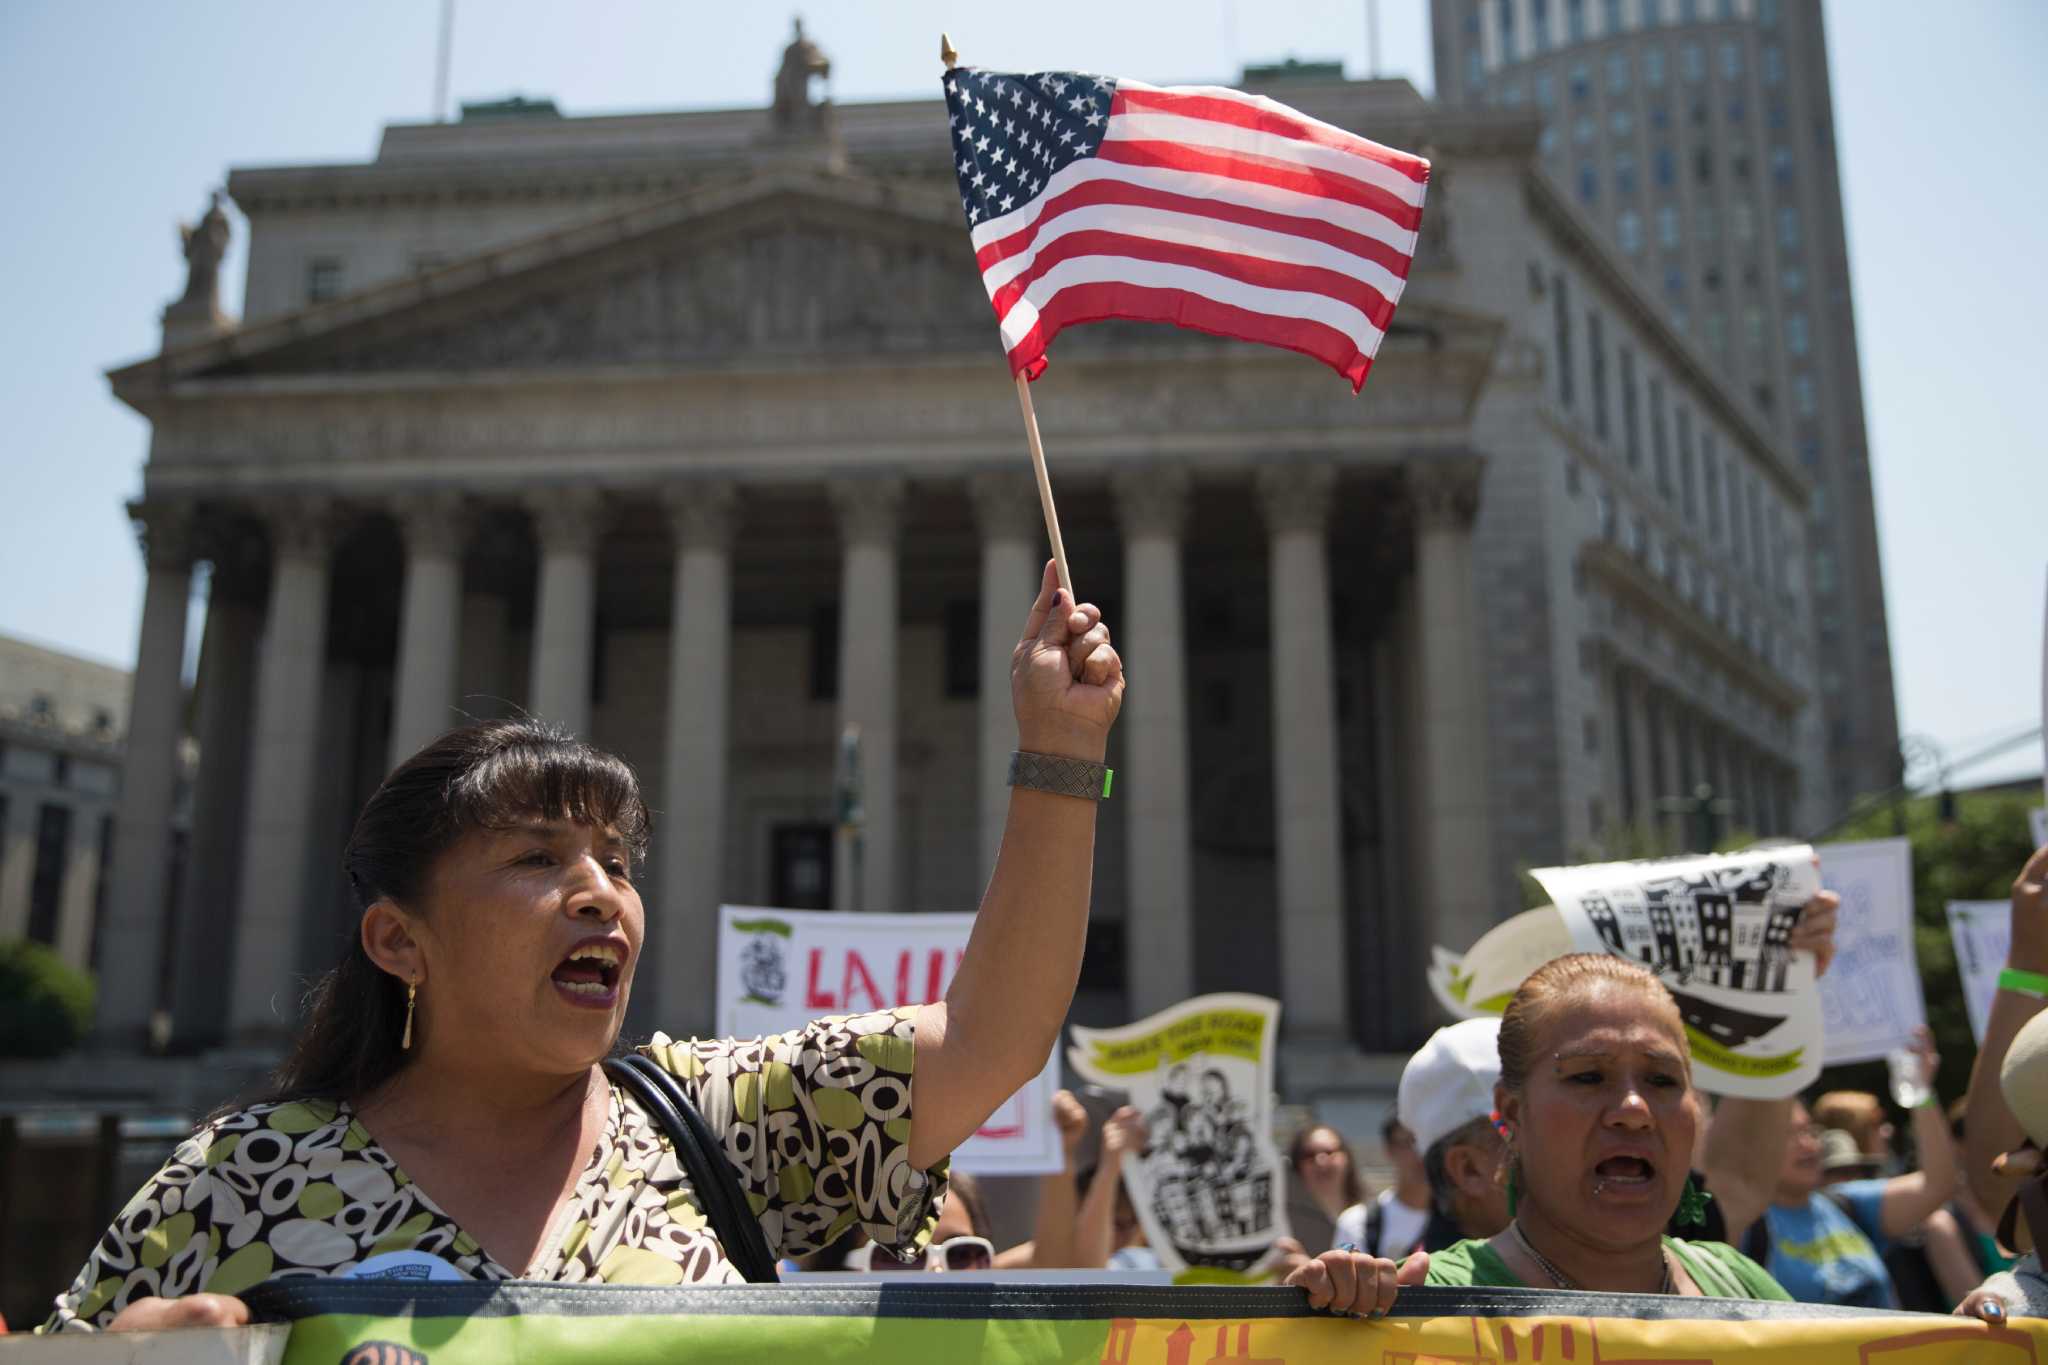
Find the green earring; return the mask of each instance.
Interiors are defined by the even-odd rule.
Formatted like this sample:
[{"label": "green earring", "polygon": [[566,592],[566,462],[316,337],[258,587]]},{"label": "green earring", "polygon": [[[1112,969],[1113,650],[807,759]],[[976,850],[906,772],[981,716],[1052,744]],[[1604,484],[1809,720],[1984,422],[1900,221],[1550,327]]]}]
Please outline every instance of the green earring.
[{"label": "green earring", "polygon": [[1683,1187],[1675,1216],[1676,1223],[1683,1226],[1700,1226],[1706,1223],[1707,1204],[1713,1197],[1711,1193],[1698,1187],[1689,1175]]}]

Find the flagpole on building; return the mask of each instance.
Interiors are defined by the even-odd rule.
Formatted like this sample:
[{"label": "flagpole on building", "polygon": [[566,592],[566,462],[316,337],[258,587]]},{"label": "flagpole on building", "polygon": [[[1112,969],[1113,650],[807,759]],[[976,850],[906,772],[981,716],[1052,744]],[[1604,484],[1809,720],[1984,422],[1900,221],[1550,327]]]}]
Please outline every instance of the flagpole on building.
[{"label": "flagpole on building", "polygon": [[[1014,376],[1043,515],[1060,587],[1064,590],[1070,605],[1076,600],[1062,538],[1038,425],[1030,392],[1030,381],[1023,373]],[[943,65],[949,72],[958,65],[959,55],[948,35],[941,33],[940,57]]]}]

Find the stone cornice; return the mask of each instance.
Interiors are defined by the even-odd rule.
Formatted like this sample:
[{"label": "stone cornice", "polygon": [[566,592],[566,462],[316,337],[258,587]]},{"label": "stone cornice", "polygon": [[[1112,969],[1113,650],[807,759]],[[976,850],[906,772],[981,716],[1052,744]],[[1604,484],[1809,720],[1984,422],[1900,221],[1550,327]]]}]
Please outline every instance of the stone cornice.
[{"label": "stone cornice", "polygon": [[1525,175],[1525,194],[1533,213],[1556,231],[1561,247],[1625,309],[1630,320],[1656,347],[1664,363],[1688,385],[1733,439],[1803,511],[1811,494],[1811,484],[1783,452],[1773,437],[1757,424],[1737,395],[1723,384],[1702,352],[1673,328],[1662,311],[1618,260],[1618,248],[1607,242],[1596,227],[1561,193],[1539,166],[1531,165]]},{"label": "stone cornice", "polygon": [[1795,712],[1808,701],[1808,692],[1777,672],[1686,605],[1673,590],[1652,575],[1617,545],[1595,540],[1584,544],[1578,552],[1578,563],[1592,577],[1598,578],[1611,594],[1685,640],[1687,644],[1718,665],[1769,704],[1787,713]]}]

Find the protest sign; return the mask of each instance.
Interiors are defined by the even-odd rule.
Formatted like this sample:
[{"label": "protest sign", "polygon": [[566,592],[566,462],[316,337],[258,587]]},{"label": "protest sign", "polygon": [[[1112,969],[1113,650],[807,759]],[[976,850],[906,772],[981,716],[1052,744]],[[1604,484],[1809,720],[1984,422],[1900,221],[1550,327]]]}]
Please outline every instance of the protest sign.
[{"label": "protest sign", "polygon": [[1141,1157],[1124,1161],[1123,1177],[1148,1240],[1166,1268],[1260,1277],[1275,1261],[1274,1240],[1288,1235],[1283,1163],[1272,1137],[1270,1109],[1279,1002],[1243,993],[1200,996],[1122,1028],[1099,1030],[1073,1026],[1069,1061],[1077,1073],[1092,1083],[1125,1091],[1147,1121],[1150,1146]]},{"label": "protest sign", "polygon": [[[723,906],[719,914],[717,1023],[727,1037],[751,1037],[796,1029],[819,1017],[929,1003],[941,998],[964,953],[974,914],[904,914],[815,912]],[[1017,1092],[953,1155],[956,1169],[995,1175],[1043,1174],[1061,1169],[1063,1156],[1051,1116],[1052,1097],[1059,1081],[1056,1055],[1033,1081]]]},{"label": "protest sign", "polygon": [[1756,851],[1535,870],[1532,874],[1555,901],[1576,950],[1611,952],[1656,971],[1677,1002],[1685,1024],[1697,1084],[1712,1093],[1748,1098],[1779,1098],[1796,1093],[1818,1075],[1822,1062],[1822,1020],[1812,958],[1791,951],[1790,937],[1821,882],[1812,849],[1796,846]]},{"label": "protest sign", "polygon": [[1999,975],[2006,962],[2010,936],[2011,905],[2005,901],[1951,902],[1945,906],[1966,1008],[1975,1040],[1982,1041]]},{"label": "protest sign", "polygon": [[[990,1361],[1045,1365],[1498,1365],[1507,1362],[1718,1365],[2033,1365],[2048,1358],[2048,1320],[2021,1317],[2004,1326],[1922,1313],[1854,1313],[1819,1305],[1654,1295],[1592,1295],[1522,1289],[1415,1287],[1400,1289],[1391,1316],[1365,1321],[1308,1310],[1302,1292],[1139,1285],[992,1283],[987,1278],[926,1275],[918,1282],[696,1287],[511,1283],[390,1288],[337,1279],[273,1280],[248,1292],[253,1312],[292,1323],[286,1365],[368,1362],[395,1365],[480,1365],[543,1360],[559,1365],[614,1365],[621,1361],[735,1362]],[[21,1361],[130,1362],[150,1345],[100,1351],[87,1339],[23,1342]]]},{"label": "protest sign", "polygon": [[1914,946],[1911,850],[1906,838],[1830,844],[1818,848],[1823,886],[1841,896],[1834,962],[1819,982],[1825,1038],[1824,1064],[1833,1065],[1879,1059],[1911,1042],[1914,1029],[1926,1023],[1925,1006]]},{"label": "protest sign", "polygon": [[1427,981],[1440,1006],[1455,1018],[1503,1013],[1514,991],[1529,974],[1546,962],[1573,951],[1570,935],[1555,906],[1544,906],[1521,913],[1490,930],[1462,956],[1439,946],[1434,946]]},{"label": "protest sign", "polygon": [[2030,831],[2034,848],[2048,846],[2048,807],[2037,807],[2029,811]]}]

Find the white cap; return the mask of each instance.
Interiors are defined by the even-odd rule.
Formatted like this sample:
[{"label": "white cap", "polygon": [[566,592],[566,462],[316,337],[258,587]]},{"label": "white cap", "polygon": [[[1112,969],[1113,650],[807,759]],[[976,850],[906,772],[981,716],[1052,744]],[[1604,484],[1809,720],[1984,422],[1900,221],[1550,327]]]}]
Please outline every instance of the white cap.
[{"label": "white cap", "polygon": [[1490,1116],[1494,1109],[1494,1092],[1501,1073],[1498,1046],[1500,1018],[1482,1015],[1439,1029],[1407,1062],[1398,1084],[1397,1111],[1402,1123],[1414,1134],[1417,1152],[1425,1152],[1438,1141],[1477,1118]]}]

